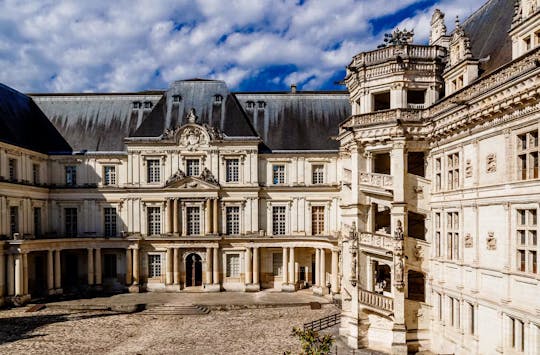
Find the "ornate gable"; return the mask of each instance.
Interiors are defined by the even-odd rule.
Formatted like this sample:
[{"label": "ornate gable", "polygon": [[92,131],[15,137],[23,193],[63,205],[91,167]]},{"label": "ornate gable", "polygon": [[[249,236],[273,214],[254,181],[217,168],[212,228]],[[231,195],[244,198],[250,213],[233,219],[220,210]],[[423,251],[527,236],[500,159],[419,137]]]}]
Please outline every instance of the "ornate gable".
[{"label": "ornate gable", "polygon": [[456,17],[456,27],[450,42],[450,58],[449,65],[453,66],[465,59],[471,59],[472,57],[470,42],[469,38],[466,35],[459,21],[459,18]]},{"label": "ornate gable", "polygon": [[196,123],[198,119],[195,109],[192,108],[186,118],[188,123],[180,127],[170,128],[165,130],[161,137],[162,140],[175,141],[179,146],[191,151],[197,150],[202,147],[208,147],[212,140],[218,140],[223,138],[222,133],[217,130],[217,129],[206,124],[202,125]]},{"label": "ornate gable", "polygon": [[188,176],[180,169],[171,176],[166,182],[165,187],[172,188],[209,189],[215,189],[220,187],[219,183],[208,169],[204,168],[202,172],[198,177],[192,176]]}]

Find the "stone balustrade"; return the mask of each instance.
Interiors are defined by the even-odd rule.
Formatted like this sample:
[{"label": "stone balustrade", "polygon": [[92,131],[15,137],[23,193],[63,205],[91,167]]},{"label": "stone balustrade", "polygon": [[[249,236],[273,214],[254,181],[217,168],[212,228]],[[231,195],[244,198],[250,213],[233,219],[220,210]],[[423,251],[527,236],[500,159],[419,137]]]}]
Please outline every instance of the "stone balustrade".
[{"label": "stone balustrade", "polygon": [[350,116],[342,125],[342,127],[365,126],[384,123],[396,122],[398,119],[404,122],[423,122],[421,110],[413,108],[399,108],[397,109],[391,109],[374,112],[355,115]]},{"label": "stone balustrade", "polygon": [[353,66],[367,66],[384,62],[384,61],[398,57],[415,59],[430,60],[434,60],[445,55],[445,49],[441,47],[420,45],[405,45],[401,46],[391,46],[371,51],[361,53],[355,56],[353,60]]},{"label": "stone balustrade", "polygon": [[378,187],[385,189],[393,189],[393,178],[391,175],[375,173],[360,172],[359,177],[359,184],[364,185],[368,185]]},{"label": "stone balustrade", "polygon": [[365,246],[379,248],[388,250],[389,251],[393,251],[395,242],[394,238],[390,235],[377,234],[373,233],[363,232],[360,235],[359,244]]},{"label": "stone balustrade", "polygon": [[388,297],[372,292],[366,290],[360,289],[359,292],[359,302],[366,305],[382,310],[387,311],[392,313],[394,305],[394,301],[392,298]]}]

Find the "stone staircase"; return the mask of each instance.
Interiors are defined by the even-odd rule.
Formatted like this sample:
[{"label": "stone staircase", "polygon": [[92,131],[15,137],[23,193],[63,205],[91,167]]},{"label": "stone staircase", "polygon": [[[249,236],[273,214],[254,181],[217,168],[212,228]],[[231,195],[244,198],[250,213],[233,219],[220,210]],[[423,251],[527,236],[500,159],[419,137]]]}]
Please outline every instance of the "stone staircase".
[{"label": "stone staircase", "polygon": [[210,311],[207,307],[199,305],[193,305],[171,304],[164,304],[162,305],[150,306],[139,314],[146,315],[205,315],[210,313]]}]

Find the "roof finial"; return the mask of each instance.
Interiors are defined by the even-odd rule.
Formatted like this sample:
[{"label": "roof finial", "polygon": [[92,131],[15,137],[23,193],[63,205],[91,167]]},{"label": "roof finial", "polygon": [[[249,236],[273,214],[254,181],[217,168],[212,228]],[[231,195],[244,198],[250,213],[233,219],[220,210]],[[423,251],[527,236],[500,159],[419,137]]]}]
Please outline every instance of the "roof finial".
[{"label": "roof finial", "polygon": [[186,116],[188,123],[195,123],[198,117],[197,117],[195,108],[191,108],[191,109],[187,116]]}]

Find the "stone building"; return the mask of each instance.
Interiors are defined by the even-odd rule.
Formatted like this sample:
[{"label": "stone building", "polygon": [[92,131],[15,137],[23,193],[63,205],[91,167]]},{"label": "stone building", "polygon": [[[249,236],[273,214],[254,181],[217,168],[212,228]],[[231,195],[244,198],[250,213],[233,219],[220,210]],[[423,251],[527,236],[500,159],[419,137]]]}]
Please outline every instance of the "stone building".
[{"label": "stone building", "polygon": [[537,266],[540,187],[538,183],[540,63],[540,0],[491,0],[462,22],[456,20],[454,32],[447,32],[443,13],[437,9],[432,16],[429,44],[412,44],[412,32],[395,31],[384,47],[356,55],[347,67],[344,92],[305,92],[292,87],[290,92],[230,92],[223,81],[195,79],[174,82],[167,90],[108,94],[22,94],[5,86],[0,87],[0,302],[20,302],[45,295],[90,291],[176,291],[195,288],[208,292],[253,291],[269,288],[292,292],[304,287],[342,302],[341,334],[352,348],[368,347],[398,354],[421,350],[460,354],[540,354],[540,278]]}]

